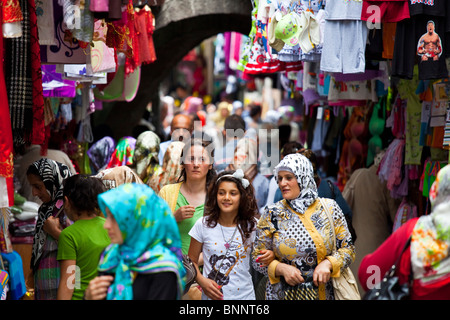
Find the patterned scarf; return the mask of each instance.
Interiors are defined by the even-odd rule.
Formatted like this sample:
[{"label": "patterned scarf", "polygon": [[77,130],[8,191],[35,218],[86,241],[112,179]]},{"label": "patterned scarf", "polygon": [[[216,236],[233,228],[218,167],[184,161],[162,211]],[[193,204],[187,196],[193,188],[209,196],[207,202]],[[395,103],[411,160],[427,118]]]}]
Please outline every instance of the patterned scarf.
[{"label": "patterned scarf", "polygon": [[411,243],[411,260],[414,278],[420,281],[423,286],[450,282],[450,257],[449,253],[450,243],[450,167],[448,164],[438,172],[436,179],[430,190],[430,201],[432,205],[432,210],[430,214],[421,216],[413,229]]},{"label": "patterned scarf", "polygon": [[157,170],[148,182],[148,184],[155,192],[159,193],[159,192],[163,186],[176,183],[182,172],[181,157],[182,151],[185,145],[182,141],[172,141],[164,154],[163,165]]},{"label": "patterned scarf", "polygon": [[54,213],[54,210],[57,205],[62,204],[58,208],[62,207],[63,195],[63,181],[72,175],[70,169],[65,165],[50,159],[43,158],[31,164],[38,170],[41,179],[43,182],[47,191],[51,197],[51,201],[47,203],[42,204],[39,209],[35,232],[31,261],[31,268],[34,269],[39,265],[39,262],[45,242],[47,234],[44,232],[43,227],[44,222]]},{"label": "patterned scarf", "polygon": [[113,138],[106,136],[96,142],[91,146],[87,152],[87,154],[93,165],[96,172],[104,169],[108,163],[114,151],[115,147],[115,142]]},{"label": "patterned scarf", "polygon": [[150,131],[145,131],[139,135],[137,139],[133,158],[133,162],[136,166],[136,171],[142,180],[146,183],[148,179],[152,176],[154,172],[159,166],[159,160],[158,155],[159,151],[160,139],[154,132]]},{"label": "patterned scarf", "polygon": [[109,162],[105,168],[112,168],[118,166],[133,165],[133,159],[136,142],[136,139],[132,137],[122,137],[118,142]]},{"label": "patterned scarf", "polygon": [[133,300],[133,272],[147,274],[163,272],[175,272],[177,276],[179,297],[184,288],[186,272],[182,264],[181,241],[177,224],[166,202],[155,193],[151,188],[144,184],[132,184],[125,184],[99,195],[98,200],[100,208],[105,215],[105,208],[108,207],[118,224],[124,240],[122,244],[112,244],[105,249],[101,256],[98,268],[101,272],[111,272],[115,273],[114,283],[108,288],[107,300]]},{"label": "patterned scarf", "polygon": [[314,178],[314,171],[311,162],[304,156],[300,154],[290,154],[285,156],[275,168],[273,173],[278,183],[278,171],[288,171],[294,174],[300,187],[300,193],[297,198],[290,200],[286,200],[291,207],[297,212],[303,214],[306,210],[318,197],[317,187]]},{"label": "patterned scarf", "polygon": [[10,38],[4,39],[5,46],[4,50],[5,54],[3,63],[5,67],[5,80],[7,88],[14,142],[14,147],[17,148],[31,141],[31,136],[33,125],[33,86],[31,40],[30,32],[31,28],[30,23],[30,16],[28,0],[20,0],[20,6],[22,10],[23,20],[21,23],[22,29],[22,36],[17,38]]}]

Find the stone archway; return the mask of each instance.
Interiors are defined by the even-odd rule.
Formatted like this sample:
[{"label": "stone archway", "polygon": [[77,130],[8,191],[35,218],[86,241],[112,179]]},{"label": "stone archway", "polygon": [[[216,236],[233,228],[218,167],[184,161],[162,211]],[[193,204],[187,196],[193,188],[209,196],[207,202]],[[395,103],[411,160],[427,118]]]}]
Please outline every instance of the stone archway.
[{"label": "stone archway", "polygon": [[[251,28],[251,17],[252,5],[250,0],[166,0],[163,6],[155,9],[156,29],[153,35],[157,59],[154,63],[142,66],[141,81],[136,97],[132,102],[117,102],[111,105],[105,121],[113,130],[115,139],[131,134],[131,130],[140,120],[148,103],[152,102],[153,106],[159,106],[158,88],[160,84],[170,71],[190,50],[198,45],[204,40],[222,32],[233,31],[248,34]],[[161,132],[161,125],[160,121],[154,121],[157,133]],[[154,108],[154,118],[159,119],[159,108]]]}]

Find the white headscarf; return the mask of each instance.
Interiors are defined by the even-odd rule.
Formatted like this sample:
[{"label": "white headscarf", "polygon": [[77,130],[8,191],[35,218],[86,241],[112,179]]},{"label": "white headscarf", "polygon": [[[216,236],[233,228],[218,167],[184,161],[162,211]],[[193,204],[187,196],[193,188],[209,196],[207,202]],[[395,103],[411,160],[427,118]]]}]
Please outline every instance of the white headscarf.
[{"label": "white headscarf", "polygon": [[314,179],[314,170],[312,165],[308,158],[300,154],[289,154],[284,157],[274,170],[274,175],[278,184],[278,171],[288,171],[294,174],[300,187],[300,193],[297,198],[290,200],[285,199],[291,207],[297,212],[303,214],[306,210],[318,197],[317,186]]}]

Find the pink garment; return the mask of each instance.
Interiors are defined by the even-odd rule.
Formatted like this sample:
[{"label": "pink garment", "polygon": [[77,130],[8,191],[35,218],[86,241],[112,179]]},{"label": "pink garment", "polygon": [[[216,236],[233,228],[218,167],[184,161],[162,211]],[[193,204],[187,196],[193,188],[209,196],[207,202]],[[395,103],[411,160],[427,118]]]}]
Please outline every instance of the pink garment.
[{"label": "pink garment", "polygon": [[108,12],[109,10],[109,0],[91,0],[90,5],[90,10],[93,12]]},{"label": "pink garment", "polygon": [[94,25],[93,45],[90,52],[91,58],[91,64],[93,72],[112,72],[116,71],[115,49],[107,46],[106,42],[107,24],[101,20],[97,20]]},{"label": "pink garment", "polygon": [[386,183],[388,190],[392,191],[394,187],[399,185],[402,180],[402,173],[403,155],[405,143],[405,139],[396,139],[391,142],[383,158],[380,163],[378,170],[378,175],[381,181]]}]

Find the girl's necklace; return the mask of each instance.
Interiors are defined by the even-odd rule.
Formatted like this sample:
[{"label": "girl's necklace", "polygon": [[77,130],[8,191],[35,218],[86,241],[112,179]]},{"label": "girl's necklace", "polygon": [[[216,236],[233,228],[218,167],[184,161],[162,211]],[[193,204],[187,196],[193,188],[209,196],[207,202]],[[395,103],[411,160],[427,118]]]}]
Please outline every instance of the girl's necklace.
[{"label": "girl's necklace", "polygon": [[225,240],[225,245],[224,245],[226,249],[229,249],[231,241],[232,241],[235,235],[237,228],[237,226],[236,226],[232,236],[231,237],[228,241],[225,238],[222,225],[219,224],[222,232],[223,238],[224,242]]}]

